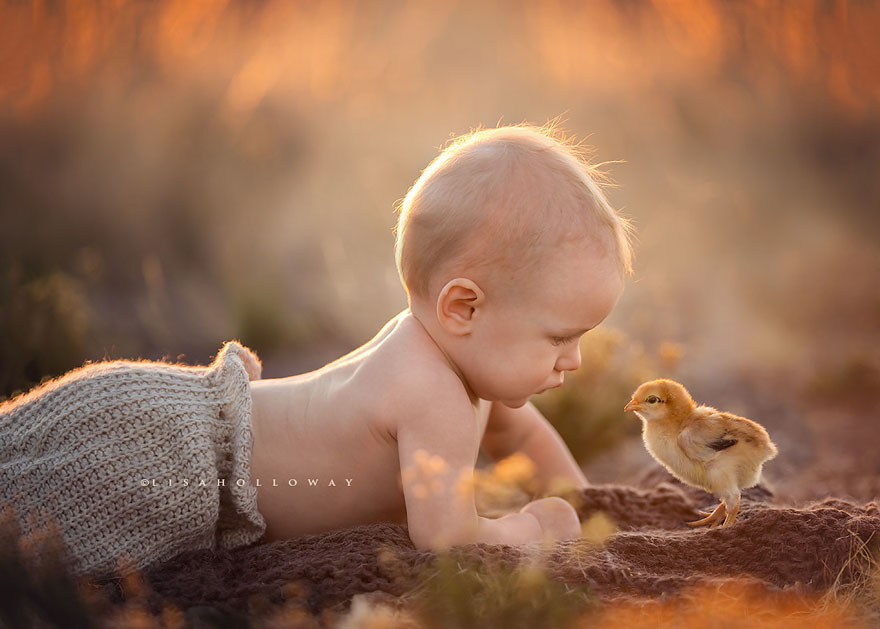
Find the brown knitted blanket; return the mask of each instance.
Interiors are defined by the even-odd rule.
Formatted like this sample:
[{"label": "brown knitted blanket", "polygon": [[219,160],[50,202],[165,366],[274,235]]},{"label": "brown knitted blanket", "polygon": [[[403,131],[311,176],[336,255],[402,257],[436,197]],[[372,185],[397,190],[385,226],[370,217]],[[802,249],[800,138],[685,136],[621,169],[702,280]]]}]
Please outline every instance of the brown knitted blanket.
[{"label": "brown knitted blanket", "polygon": [[[772,590],[792,588],[820,592],[837,580],[855,579],[854,564],[848,561],[855,548],[880,533],[880,511],[875,501],[863,506],[833,498],[798,507],[774,505],[772,493],[763,485],[744,492],[742,510],[734,527],[692,530],[683,523],[696,518],[695,510],[717,505],[713,496],[676,482],[661,469],[650,470],[635,486],[594,486],[579,493],[581,521],[600,511],[606,513],[618,528],[601,546],[581,540],[557,544],[544,557],[550,578],[569,584],[587,584],[602,600],[664,596],[713,577],[746,576]],[[245,610],[255,597],[269,603],[280,602],[295,582],[313,614],[331,606],[344,611],[355,594],[379,591],[398,596],[413,590],[430,567],[433,553],[414,549],[403,525],[375,524],[295,539],[254,545],[227,551],[191,551],[146,571],[151,607],[158,610],[163,601],[171,601],[184,609],[199,605]],[[529,548],[475,544],[455,549],[461,559],[475,558],[484,565],[514,567],[523,559]],[[112,580],[101,585],[110,596],[122,589]]]}]

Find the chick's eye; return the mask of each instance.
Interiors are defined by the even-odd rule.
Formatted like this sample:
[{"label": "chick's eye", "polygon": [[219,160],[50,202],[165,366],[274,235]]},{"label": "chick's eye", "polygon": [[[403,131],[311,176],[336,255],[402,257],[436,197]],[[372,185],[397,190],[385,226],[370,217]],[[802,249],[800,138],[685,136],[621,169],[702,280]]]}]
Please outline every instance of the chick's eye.
[{"label": "chick's eye", "polygon": [[650,404],[654,404],[660,402],[660,398],[654,395],[652,395],[647,397],[646,401]]}]

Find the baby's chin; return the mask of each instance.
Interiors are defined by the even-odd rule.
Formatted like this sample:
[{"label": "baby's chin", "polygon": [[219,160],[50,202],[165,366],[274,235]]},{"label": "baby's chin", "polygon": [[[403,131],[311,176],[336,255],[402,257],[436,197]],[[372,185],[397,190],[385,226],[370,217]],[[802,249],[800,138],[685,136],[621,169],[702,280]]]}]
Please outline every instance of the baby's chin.
[{"label": "baby's chin", "polygon": [[524,398],[511,400],[500,400],[501,403],[510,408],[519,408],[523,406],[530,400],[531,396],[529,396]]}]

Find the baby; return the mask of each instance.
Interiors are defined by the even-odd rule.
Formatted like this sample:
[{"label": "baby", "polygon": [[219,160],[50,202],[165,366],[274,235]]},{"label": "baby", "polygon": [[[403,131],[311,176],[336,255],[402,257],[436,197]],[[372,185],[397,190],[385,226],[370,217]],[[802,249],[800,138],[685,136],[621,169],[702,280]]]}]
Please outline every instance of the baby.
[{"label": "baby", "polygon": [[538,498],[517,512],[493,520],[477,514],[472,480],[479,450],[496,461],[518,451],[534,461],[542,491],[562,483],[579,489],[588,482],[557,432],[528,400],[532,395],[562,385],[565,372],[579,368],[579,338],[606,318],[618,300],[630,267],[629,225],[609,205],[574,148],[547,128],[520,125],[474,131],[453,141],[423,172],[402,201],[397,229],[396,259],[409,304],[362,347],[310,373],[262,380],[259,358],[236,341],[227,342],[208,368],[146,361],[117,361],[89,364],[0,405],[0,507],[14,507],[24,536],[51,522],[59,527],[78,574],[128,570],[115,559],[127,554],[137,569],[193,548],[228,548],[381,521],[405,523],[417,548],[441,549],[471,542],[518,544],[546,539],[571,539],[580,535],[579,519],[569,503],[558,497]]},{"label": "baby", "polygon": [[[438,549],[471,542],[517,544],[544,539],[571,539],[580,535],[579,519],[570,504],[557,496],[535,500],[517,512],[494,520],[478,516],[471,482],[480,447],[494,461],[519,451],[534,461],[544,489],[564,481],[575,488],[587,486],[586,479],[559,435],[529,400],[532,395],[562,385],[565,373],[580,366],[579,338],[606,318],[621,295],[631,256],[628,225],[611,207],[572,148],[542,128],[521,125],[476,131],[455,140],[423,172],[402,201],[397,228],[396,259],[409,304],[363,346],[311,373],[251,382],[253,442],[251,480],[257,485],[259,510],[267,522],[266,539],[274,540],[369,522],[390,521],[405,523],[416,547]],[[305,478],[321,479],[319,485],[302,487]]]}]

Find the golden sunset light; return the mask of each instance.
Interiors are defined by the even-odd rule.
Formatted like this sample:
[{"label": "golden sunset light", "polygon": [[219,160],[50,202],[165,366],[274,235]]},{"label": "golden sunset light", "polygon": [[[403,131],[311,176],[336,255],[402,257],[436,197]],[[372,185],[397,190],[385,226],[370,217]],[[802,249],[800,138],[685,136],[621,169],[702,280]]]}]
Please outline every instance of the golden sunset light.
[{"label": "golden sunset light", "polygon": [[0,574],[19,575],[0,588],[0,626],[140,626],[661,627],[720,626],[744,618],[757,627],[869,627],[880,623],[880,401],[880,0],[447,0],[0,0]]}]

